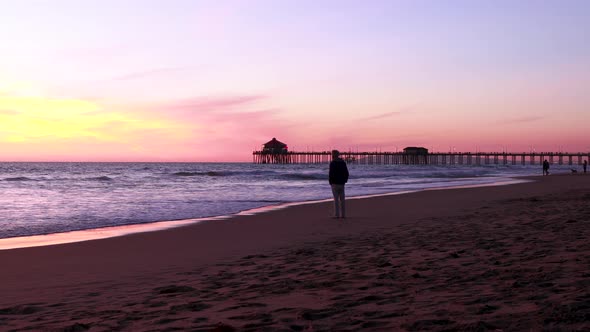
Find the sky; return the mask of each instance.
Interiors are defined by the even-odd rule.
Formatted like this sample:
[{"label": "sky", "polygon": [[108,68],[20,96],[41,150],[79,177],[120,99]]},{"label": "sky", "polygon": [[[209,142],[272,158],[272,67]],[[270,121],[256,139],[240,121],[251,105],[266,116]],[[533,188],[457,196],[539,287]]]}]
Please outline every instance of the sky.
[{"label": "sky", "polygon": [[216,162],[252,160],[252,151],[275,137],[296,151],[321,151],[333,149],[361,151],[398,151],[407,146],[423,146],[433,151],[590,152],[590,22],[590,1],[416,0],[401,1],[291,0],[256,1],[142,0],[0,0],[0,161],[175,161]]}]

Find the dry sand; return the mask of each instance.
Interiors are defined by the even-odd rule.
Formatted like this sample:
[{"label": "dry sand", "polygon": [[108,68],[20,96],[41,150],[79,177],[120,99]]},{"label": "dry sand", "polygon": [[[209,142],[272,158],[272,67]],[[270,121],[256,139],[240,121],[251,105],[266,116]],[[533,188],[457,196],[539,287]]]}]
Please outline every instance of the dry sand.
[{"label": "dry sand", "polygon": [[590,176],[578,175],[535,177],[534,182],[505,186],[427,191],[402,195],[348,201],[349,218],[343,221],[329,218],[330,203],[297,206],[253,216],[245,216],[150,233],[61,245],[0,251],[0,330],[128,331],[171,330],[211,331],[391,331],[447,330],[554,331],[590,330]]}]

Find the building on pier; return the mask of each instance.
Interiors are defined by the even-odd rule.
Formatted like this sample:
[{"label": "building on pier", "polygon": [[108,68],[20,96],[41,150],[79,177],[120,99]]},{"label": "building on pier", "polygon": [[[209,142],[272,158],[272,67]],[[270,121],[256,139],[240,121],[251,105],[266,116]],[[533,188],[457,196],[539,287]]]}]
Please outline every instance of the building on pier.
[{"label": "building on pier", "polygon": [[271,163],[275,164],[279,163],[282,164],[287,163],[291,163],[291,159],[289,155],[288,148],[287,144],[279,141],[275,138],[271,138],[273,139],[264,144],[261,153],[259,160],[260,163]]},{"label": "building on pier", "polygon": [[407,147],[403,149],[403,164],[428,164],[428,149],[421,147]]},{"label": "building on pier", "polygon": [[413,155],[427,155],[429,150],[423,147],[407,147],[403,149],[404,153],[404,154]]},{"label": "building on pier", "polygon": [[272,140],[268,142],[263,145],[263,153],[272,154],[284,154],[288,152],[288,148],[287,144],[284,143],[279,141],[275,138],[272,138]]}]

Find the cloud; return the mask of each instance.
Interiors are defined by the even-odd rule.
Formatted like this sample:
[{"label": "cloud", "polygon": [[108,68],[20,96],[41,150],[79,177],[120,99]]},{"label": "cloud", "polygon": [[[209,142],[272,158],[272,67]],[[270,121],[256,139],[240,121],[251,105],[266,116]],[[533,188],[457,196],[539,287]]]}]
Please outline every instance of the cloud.
[{"label": "cloud", "polygon": [[165,108],[171,110],[208,111],[231,108],[249,105],[262,100],[268,97],[261,95],[245,95],[243,96],[215,97],[200,97],[181,101],[167,105]]},{"label": "cloud", "polygon": [[185,141],[182,148],[188,150],[184,159],[217,161],[228,160],[250,160],[252,149],[258,149],[260,145],[274,137],[290,140],[295,129],[294,121],[284,117],[283,109],[274,105],[270,97],[260,94],[243,94],[245,95],[215,96],[204,96],[174,101],[156,106],[151,106],[143,110],[155,116],[163,116],[172,118],[183,123],[192,128],[192,138]]},{"label": "cloud", "polygon": [[113,78],[113,80],[121,81],[141,79],[152,76],[159,75],[163,75],[187,70],[187,67],[171,67],[169,68],[160,68],[149,70],[131,73]]},{"label": "cloud", "polygon": [[546,117],[542,116],[528,116],[526,117],[522,117],[509,119],[503,120],[497,122],[498,125],[502,125],[517,124],[531,122],[537,121],[542,119]]},{"label": "cloud", "polygon": [[377,120],[391,117],[396,116],[403,114],[403,112],[399,111],[394,111],[390,112],[384,113],[378,115],[361,118],[360,120],[363,121]]},{"label": "cloud", "polygon": [[359,119],[359,121],[368,121],[386,119],[386,118],[395,117],[402,115],[409,114],[413,113],[414,111],[418,106],[419,105],[410,105],[412,106],[407,106],[399,108],[398,109],[400,110],[387,112],[375,115],[364,117]]},{"label": "cloud", "polygon": [[265,109],[250,111],[233,112],[216,114],[215,118],[218,120],[223,120],[235,122],[244,121],[257,121],[268,120],[273,119],[274,116],[279,114],[281,110],[274,108],[276,109]]}]

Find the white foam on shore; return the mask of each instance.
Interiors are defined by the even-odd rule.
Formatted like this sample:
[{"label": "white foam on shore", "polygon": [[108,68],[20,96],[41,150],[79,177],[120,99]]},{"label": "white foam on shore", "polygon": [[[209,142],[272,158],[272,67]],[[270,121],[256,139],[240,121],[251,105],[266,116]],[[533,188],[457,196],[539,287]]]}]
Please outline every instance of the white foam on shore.
[{"label": "white foam on shore", "polygon": [[[242,211],[235,214],[211,217],[168,221],[163,221],[148,223],[106,227],[57,233],[0,239],[0,250],[34,247],[63,244],[116,237],[139,233],[159,231],[184,226],[196,224],[205,221],[224,220],[239,216],[249,216],[283,209],[294,206],[313,204],[327,202],[331,202],[332,198],[326,199],[298,202],[292,202],[260,207]],[[530,182],[532,180],[520,179],[503,179],[492,183],[452,186],[420,189],[396,192],[347,197],[347,199],[360,199],[398,195],[424,191],[499,186]]]}]

